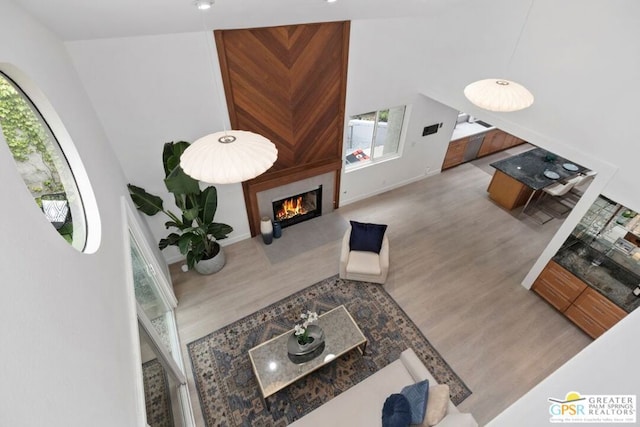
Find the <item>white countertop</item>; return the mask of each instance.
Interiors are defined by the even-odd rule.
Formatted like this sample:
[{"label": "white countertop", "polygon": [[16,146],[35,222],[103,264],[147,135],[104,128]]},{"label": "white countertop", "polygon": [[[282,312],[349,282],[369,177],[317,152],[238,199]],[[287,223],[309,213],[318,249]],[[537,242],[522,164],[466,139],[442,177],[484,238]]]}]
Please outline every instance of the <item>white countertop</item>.
[{"label": "white countertop", "polygon": [[473,135],[483,133],[495,129],[493,126],[488,128],[480,124],[467,122],[463,122],[456,125],[454,129],[452,134],[451,141],[457,140],[463,138]]}]

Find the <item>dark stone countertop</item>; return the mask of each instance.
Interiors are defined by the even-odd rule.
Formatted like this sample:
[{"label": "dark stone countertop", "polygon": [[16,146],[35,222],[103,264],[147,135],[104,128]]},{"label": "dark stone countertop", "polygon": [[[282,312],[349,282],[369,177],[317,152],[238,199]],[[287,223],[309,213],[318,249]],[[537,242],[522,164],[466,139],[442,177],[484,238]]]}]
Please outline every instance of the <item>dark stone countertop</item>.
[{"label": "dark stone countertop", "polygon": [[[640,282],[640,277],[626,270],[601,253],[579,241],[574,241],[562,247],[552,259],[627,312],[635,310],[640,304],[640,298],[633,295],[632,291]],[[599,266],[591,264],[594,259],[603,261]]]},{"label": "dark stone countertop", "polygon": [[[539,190],[552,184],[572,177],[588,169],[571,161],[556,155],[540,148],[536,148],[517,155],[490,164],[489,165],[513,178],[534,190]],[[554,179],[548,178],[543,174],[546,170],[554,172],[558,174],[560,178]],[[569,171],[562,166],[565,164],[571,164],[579,168],[575,171]],[[548,161],[547,156],[554,160]]]}]

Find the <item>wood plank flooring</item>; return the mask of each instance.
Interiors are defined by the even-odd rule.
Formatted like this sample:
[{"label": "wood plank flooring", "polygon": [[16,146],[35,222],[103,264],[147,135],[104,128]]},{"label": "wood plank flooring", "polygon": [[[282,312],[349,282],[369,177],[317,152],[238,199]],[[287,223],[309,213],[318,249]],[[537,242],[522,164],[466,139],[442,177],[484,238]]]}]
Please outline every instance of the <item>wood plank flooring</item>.
[{"label": "wood plank flooring", "polygon": [[[485,424],[592,341],[590,338],[533,293],[522,287],[520,283],[559,226],[560,220],[555,219],[543,225],[505,211],[489,200],[486,192],[491,176],[480,167],[467,163],[430,178],[341,208],[329,215],[336,221],[354,220],[389,224],[390,272],[385,288],[401,306],[474,393],[459,406],[461,411],[473,413],[480,426]],[[301,245],[297,256],[274,264],[270,263],[260,237],[226,246],[227,264],[221,272],[207,277],[192,272],[182,273],[178,264],[171,265],[174,288],[179,301],[177,320],[187,368],[192,401],[198,425],[204,426],[185,345],[190,342],[280,299],[338,272],[340,238],[310,249],[301,242],[275,240],[273,244]],[[293,227],[305,227],[304,222]]]}]

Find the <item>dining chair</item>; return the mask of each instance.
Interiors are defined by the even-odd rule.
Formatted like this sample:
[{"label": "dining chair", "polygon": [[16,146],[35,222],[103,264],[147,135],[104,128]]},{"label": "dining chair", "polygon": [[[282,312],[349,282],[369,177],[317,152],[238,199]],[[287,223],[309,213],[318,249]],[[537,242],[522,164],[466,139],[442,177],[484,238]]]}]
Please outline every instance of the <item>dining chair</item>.
[{"label": "dining chair", "polygon": [[[542,194],[535,200],[535,202],[528,212],[525,212],[528,202],[522,212],[528,215],[540,224],[545,224],[554,218],[563,216],[573,208],[559,201],[557,203],[565,208],[561,211],[549,207],[547,201],[551,195],[553,201],[557,197],[560,201],[573,187],[573,183],[563,183],[557,182],[541,189]],[[544,216],[539,215],[540,213]]]},{"label": "dining chair", "polygon": [[[567,214],[575,205],[575,203],[564,203],[565,197],[574,187],[574,182],[567,182],[565,183],[557,183],[543,188],[543,194],[540,198],[539,202],[545,199],[545,203],[541,207],[542,210],[549,214],[554,216],[558,215],[561,217]],[[552,196],[552,201],[557,202],[555,206],[559,205],[563,207],[562,210],[552,208],[547,201],[549,200],[547,196]]]},{"label": "dining chair", "polygon": [[584,187],[590,183],[594,179],[597,172],[590,170],[584,173],[570,179],[566,182],[571,182],[574,184],[572,190],[571,188],[571,193],[581,196],[585,192],[577,187]]},{"label": "dining chair", "polygon": [[565,195],[573,188],[575,184],[570,181],[565,182],[567,183],[556,183],[549,186],[543,188],[543,192],[549,195],[556,197],[561,197]]}]

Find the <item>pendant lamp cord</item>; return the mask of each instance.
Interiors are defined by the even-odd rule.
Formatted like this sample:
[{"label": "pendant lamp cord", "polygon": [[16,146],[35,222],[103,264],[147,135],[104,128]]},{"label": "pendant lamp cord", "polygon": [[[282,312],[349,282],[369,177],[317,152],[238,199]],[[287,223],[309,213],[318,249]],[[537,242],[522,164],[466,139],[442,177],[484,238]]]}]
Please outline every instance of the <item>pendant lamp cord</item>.
[{"label": "pendant lamp cord", "polygon": [[218,101],[220,109],[222,126],[225,136],[227,135],[227,130],[226,121],[224,120],[224,116],[225,106],[222,100],[222,96],[221,92],[218,87],[217,77],[215,71],[215,65],[212,53],[214,49],[212,33],[207,29],[205,22],[204,15],[205,11],[198,10],[199,13],[204,36],[206,40],[207,51],[207,55],[209,60],[210,69],[210,73],[214,88],[216,97]]},{"label": "pendant lamp cord", "polygon": [[527,11],[524,22],[521,28],[517,38],[507,66],[507,74],[509,73],[513,59],[520,43],[523,34],[529,19],[535,0],[531,0],[530,4]]}]

